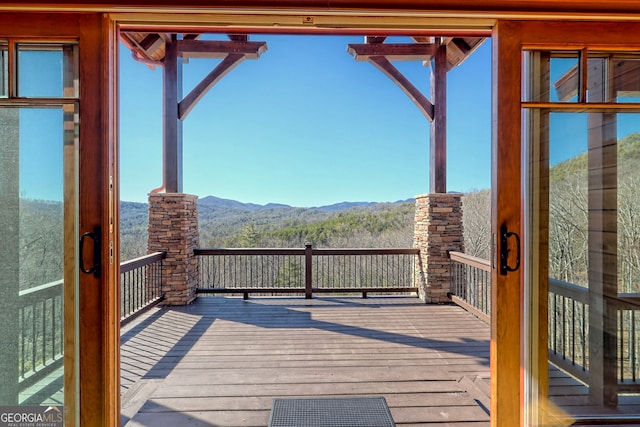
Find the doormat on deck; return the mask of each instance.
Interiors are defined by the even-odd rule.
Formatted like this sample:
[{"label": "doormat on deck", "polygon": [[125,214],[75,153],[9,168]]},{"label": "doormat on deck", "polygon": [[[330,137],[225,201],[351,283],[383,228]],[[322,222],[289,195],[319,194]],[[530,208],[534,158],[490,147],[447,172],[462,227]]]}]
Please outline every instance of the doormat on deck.
[{"label": "doormat on deck", "polygon": [[274,399],[269,422],[269,427],[396,427],[384,397],[356,397],[354,398],[278,398]]}]

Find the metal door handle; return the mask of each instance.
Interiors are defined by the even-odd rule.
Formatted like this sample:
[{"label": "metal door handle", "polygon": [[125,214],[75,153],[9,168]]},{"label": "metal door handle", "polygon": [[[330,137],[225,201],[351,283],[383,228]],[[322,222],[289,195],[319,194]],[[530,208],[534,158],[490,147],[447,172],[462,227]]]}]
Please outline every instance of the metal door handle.
[{"label": "metal door handle", "polygon": [[[80,271],[86,274],[92,274],[96,278],[100,277],[101,269],[101,262],[100,227],[96,226],[93,232],[87,232],[82,235],[80,240],[79,257]],[[93,239],[93,264],[89,269],[85,268],[84,257],[84,243],[87,238]]]},{"label": "metal door handle", "polygon": [[[509,272],[514,272],[518,270],[520,265],[521,248],[520,247],[520,238],[518,234],[514,232],[509,232],[506,227],[506,225],[502,225],[500,233],[500,274],[505,275]],[[515,266],[511,267],[508,263],[508,258],[510,250],[508,247],[508,241],[510,237],[515,237],[516,241],[516,255]]]}]

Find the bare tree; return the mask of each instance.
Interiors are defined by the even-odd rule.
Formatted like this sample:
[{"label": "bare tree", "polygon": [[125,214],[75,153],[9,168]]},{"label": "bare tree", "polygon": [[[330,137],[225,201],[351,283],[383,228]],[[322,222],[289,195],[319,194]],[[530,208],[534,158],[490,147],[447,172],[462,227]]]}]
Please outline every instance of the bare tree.
[{"label": "bare tree", "polygon": [[471,192],[463,195],[462,199],[463,217],[464,240],[465,252],[470,255],[485,259],[490,259],[491,253],[491,191],[490,189]]}]

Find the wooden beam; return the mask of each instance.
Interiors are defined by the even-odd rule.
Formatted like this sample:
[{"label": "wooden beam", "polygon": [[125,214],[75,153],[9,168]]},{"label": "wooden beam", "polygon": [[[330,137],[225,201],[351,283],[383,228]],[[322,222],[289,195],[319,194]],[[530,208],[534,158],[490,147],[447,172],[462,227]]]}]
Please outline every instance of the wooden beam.
[{"label": "wooden beam", "polygon": [[447,45],[439,45],[436,50],[432,63],[431,70],[431,100],[434,105],[431,126],[430,151],[430,193],[446,193],[446,125],[447,71],[448,67],[447,60]]},{"label": "wooden beam", "polygon": [[245,55],[241,54],[229,54],[178,104],[178,116],[179,120],[184,120],[190,111],[194,108],[197,103],[212,87],[241,62],[245,59]]},{"label": "wooden beam", "polygon": [[461,52],[461,53],[466,56],[471,50],[471,46],[462,38],[456,37],[451,39],[451,43],[457,47]]},{"label": "wooden beam", "polygon": [[182,193],[182,123],[178,118],[178,101],[181,97],[182,87],[182,62],[178,61],[177,46],[176,42],[170,42],[166,44],[163,74],[163,180],[166,193]]},{"label": "wooden beam", "polygon": [[157,33],[150,33],[139,42],[139,46],[146,51],[147,51],[153,48],[153,50],[157,49],[160,45],[164,44],[163,38]]},{"label": "wooden beam", "polygon": [[230,54],[241,54],[250,59],[256,59],[267,50],[267,42],[232,41],[234,40],[226,41],[190,40],[176,40],[178,56],[185,58],[224,58]]},{"label": "wooden beam", "polygon": [[229,40],[233,41],[246,42],[249,40],[249,36],[245,34],[228,34],[228,36]]},{"label": "wooden beam", "polygon": [[[617,387],[617,306],[613,304],[618,294],[617,219],[617,113],[588,113],[588,255],[589,323],[589,395],[593,402],[599,405],[616,406],[618,401]],[[596,102],[612,102],[610,89],[611,61],[610,57],[589,60],[588,86],[589,100]]]},{"label": "wooden beam", "polygon": [[368,60],[397,84],[418,107],[422,113],[426,116],[429,121],[432,121],[434,117],[434,106],[408,79],[383,56],[374,56]]},{"label": "wooden beam", "polygon": [[383,36],[365,36],[365,43],[384,43],[387,37]]},{"label": "wooden beam", "polygon": [[412,43],[407,44],[368,43],[370,44],[348,44],[348,53],[354,57],[358,61],[365,61],[373,57],[385,56],[388,60],[392,61],[396,60],[401,61],[426,61],[430,59],[434,53],[436,48],[435,44]]},{"label": "wooden beam", "polygon": [[412,39],[417,43],[434,43],[434,37],[426,36],[413,36]]}]

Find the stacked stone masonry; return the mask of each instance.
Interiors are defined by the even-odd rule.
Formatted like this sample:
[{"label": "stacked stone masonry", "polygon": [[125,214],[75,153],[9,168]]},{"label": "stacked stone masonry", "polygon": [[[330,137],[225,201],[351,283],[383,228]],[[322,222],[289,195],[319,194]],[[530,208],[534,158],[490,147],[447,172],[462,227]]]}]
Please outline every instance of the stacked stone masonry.
[{"label": "stacked stone masonry", "polygon": [[448,294],[450,290],[451,277],[449,251],[464,251],[461,194],[451,193],[442,193],[416,196],[414,246],[420,249],[420,257],[416,273],[420,296],[426,303],[441,303],[450,301]]},{"label": "stacked stone masonry", "polygon": [[165,251],[167,256],[163,262],[163,281],[164,305],[186,305],[192,302],[196,297],[196,292],[198,276],[198,264],[193,250],[199,246],[197,196],[178,193],[154,193],[149,195],[149,210],[148,249],[149,253]]}]

